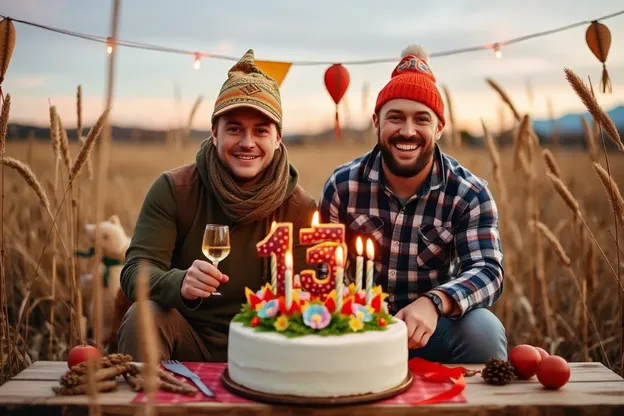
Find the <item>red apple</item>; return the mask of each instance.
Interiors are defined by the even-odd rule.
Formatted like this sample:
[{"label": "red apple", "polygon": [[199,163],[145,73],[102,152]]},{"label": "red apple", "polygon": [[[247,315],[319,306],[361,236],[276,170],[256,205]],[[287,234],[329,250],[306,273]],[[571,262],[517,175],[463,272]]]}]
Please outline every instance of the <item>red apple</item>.
[{"label": "red apple", "polygon": [[561,357],[556,355],[552,355],[543,359],[538,367],[537,373],[537,377],[540,383],[545,387],[549,389],[558,389],[566,384],[570,378],[570,368],[566,360]]},{"label": "red apple", "polygon": [[514,347],[510,352],[508,361],[514,368],[517,375],[523,379],[528,379],[532,377],[536,374],[538,366],[543,358],[535,347],[527,344],[521,344]]},{"label": "red apple", "polygon": [[86,361],[91,357],[95,359],[101,358],[101,353],[96,347],[88,345],[78,345],[71,349],[68,356],[68,367],[71,368],[76,365]]},{"label": "red apple", "polygon": [[547,358],[550,354],[542,348],[540,347],[535,347],[540,354],[543,360],[546,356]]}]

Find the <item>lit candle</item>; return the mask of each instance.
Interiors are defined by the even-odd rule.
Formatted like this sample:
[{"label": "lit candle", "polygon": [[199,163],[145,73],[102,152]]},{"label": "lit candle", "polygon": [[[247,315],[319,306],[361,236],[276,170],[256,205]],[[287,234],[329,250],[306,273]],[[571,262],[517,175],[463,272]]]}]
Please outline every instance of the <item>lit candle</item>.
[{"label": "lit candle", "polygon": [[286,310],[290,311],[292,303],[293,293],[293,275],[292,277],[293,269],[293,264],[292,251],[287,251],[285,258],[286,271],[285,269],[285,302]]},{"label": "lit candle", "polygon": [[344,263],[343,248],[340,246],[338,246],[335,251],[336,260],[335,277],[336,303],[336,311],[340,312],[342,308],[343,298],[343,287],[344,267]]},{"label": "lit candle", "polygon": [[[284,294],[284,275],[286,267],[285,264],[285,256],[288,251],[292,251],[292,223],[277,223],[273,222],[269,234],[261,241],[256,244],[259,257],[268,257],[272,259],[272,254],[275,254],[275,266],[274,266],[271,260],[271,280],[273,293],[280,295]],[[273,266],[275,269],[275,283],[273,280]]]},{"label": "lit candle", "polygon": [[366,304],[369,305],[371,304],[373,284],[374,252],[374,247],[372,241],[369,239],[367,239],[366,252],[368,260],[366,266],[367,266],[366,271],[367,275],[366,276]]},{"label": "lit candle", "polygon": [[277,293],[277,259],[275,253],[271,253],[271,283],[272,293],[275,294]]},{"label": "lit candle", "polygon": [[356,242],[357,257],[356,258],[356,270],[355,281],[356,293],[360,291],[362,288],[363,261],[363,245],[361,237],[358,236]]}]

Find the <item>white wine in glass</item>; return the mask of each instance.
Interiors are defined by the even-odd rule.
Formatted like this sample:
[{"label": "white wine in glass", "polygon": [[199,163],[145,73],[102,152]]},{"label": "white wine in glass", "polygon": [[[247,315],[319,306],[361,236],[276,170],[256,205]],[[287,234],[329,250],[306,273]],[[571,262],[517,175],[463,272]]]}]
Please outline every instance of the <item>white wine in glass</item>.
[{"label": "white wine in glass", "polygon": [[[219,263],[229,255],[230,249],[230,245],[229,230],[228,226],[215,224],[207,224],[205,228],[202,244],[202,252],[213,264],[217,269]],[[212,295],[220,295],[220,292],[213,292]]]}]

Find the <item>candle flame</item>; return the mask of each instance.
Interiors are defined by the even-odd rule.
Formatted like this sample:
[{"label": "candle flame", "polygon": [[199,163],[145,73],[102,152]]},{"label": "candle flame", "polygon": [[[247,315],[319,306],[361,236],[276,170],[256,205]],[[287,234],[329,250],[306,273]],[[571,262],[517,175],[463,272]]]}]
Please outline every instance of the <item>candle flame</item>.
[{"label": "candle flame", "polygon": [[336,249],[335,253],[336,259],[336,265],[340,267],[343,267],[344,263],[344,257],[343,250],[342,246],[338,246]]},{"label": "candle flame", "polygon": [[374,256],[374,246],[372,240],[368,239],[367,240],[366,251],[368,259],[371,260],[373,260]]},{"label": "candle flame", "polygon": [[285,264],[287,269],[292,269],[293,265],[293,261],[292,252],[288,251],[287,250],[285,257]]},{"label": "candle flame", "polygon": [[358,256],[361,256],[363,251],[363,245],[361,237],[358,236],[356,240],[356,248]]},{"label": "candle flame", "polygon": [[275,229],[277,225],[278,224],[274,221],[273,220],[271,227],[271,231],[275,230]]},{"label": "candle flame", "polygon": [[318,211],[314,211],[316,212],[313,214],[312,222],[312,226],[317,226],[319,223],[319,215]]}]

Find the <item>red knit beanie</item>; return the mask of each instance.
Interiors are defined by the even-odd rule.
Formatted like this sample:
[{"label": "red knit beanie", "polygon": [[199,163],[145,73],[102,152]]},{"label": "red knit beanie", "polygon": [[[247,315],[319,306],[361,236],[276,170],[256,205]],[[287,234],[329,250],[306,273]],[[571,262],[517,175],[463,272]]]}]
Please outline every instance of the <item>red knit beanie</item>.
[{"label": "red knit beanie", "polygon": [[444,111],[444,104],[441,96],[436,86],[436,80],[427,62],[428,58],[428,54],[422,47],[415,45],[411,45],[402,52],[402,58],[392,73],[390,81],[383,88],[378,95],[375,108],[376,114],[386,102],[395,99],[407,99],[419,102],[427,106],[438,116],[440,123],[445,124]]}]

